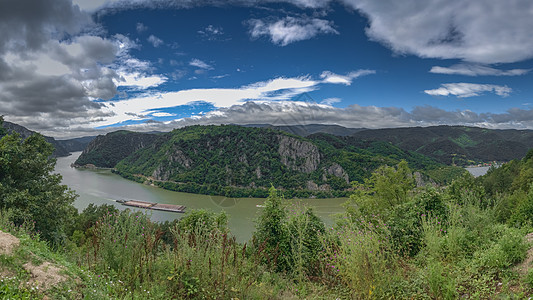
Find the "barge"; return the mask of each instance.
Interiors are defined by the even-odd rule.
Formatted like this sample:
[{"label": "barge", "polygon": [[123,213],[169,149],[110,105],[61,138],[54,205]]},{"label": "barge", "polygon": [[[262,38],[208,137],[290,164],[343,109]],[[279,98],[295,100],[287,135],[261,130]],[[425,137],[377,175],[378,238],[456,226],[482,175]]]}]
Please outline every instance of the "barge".
[{"label": "barge", "polygon": [[117,200],[117,202],[122,204],[122,205],[140,208],[156,210],[163,211],[180,213],[184,213],[186,207],[182,205],[167,204],[147,202],[146,201],[130,200]]}]

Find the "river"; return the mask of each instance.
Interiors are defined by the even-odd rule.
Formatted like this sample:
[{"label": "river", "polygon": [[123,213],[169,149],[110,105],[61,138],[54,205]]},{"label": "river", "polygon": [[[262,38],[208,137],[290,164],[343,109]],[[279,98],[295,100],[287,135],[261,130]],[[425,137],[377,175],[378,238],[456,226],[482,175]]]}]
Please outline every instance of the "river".
[{"label": "river", "polygon": [[[490,168],[492,166],[483,166],[481,167],[466,167],[465,169],[469,172],[475,177],[478,177],[486,174]],[[496,167],[498,167],[497,165]]]},{"label": "river", "polygon": [[[82,152],[75,152],[71,156],[58,158],[55,171],[63,176],[63,183],[80,195],[73,204],[80,212],[91,203],[98,205],[105,204],[111,204],[120,209],[128,208],[114,201],[119,199],[136,200],[170,204],[185,205],[188,209],[208,209],[216,212],[225,211],[229,218],[229,226],[231,231],[236,237],[238,241],[243,242],[250,239],[254,228],[254,221],[260,209],[257,205],[262,205],[265,199],[259,198],[232,198],[176,192],[146,185],[127,180],[107,170],[95,170],[70,168],[70,166]],[[301,202],[302,204],[314,207],[316,213],[328,226],[333,223],[332,215],[345,211],[340,205],[348,199],[344,198],[333,198],[331,199],[312,199],[286,200],[294,203]],[[138,209],[151,215],[151,219],[155,221],[170,221],[180,217],[184,214]]]}]

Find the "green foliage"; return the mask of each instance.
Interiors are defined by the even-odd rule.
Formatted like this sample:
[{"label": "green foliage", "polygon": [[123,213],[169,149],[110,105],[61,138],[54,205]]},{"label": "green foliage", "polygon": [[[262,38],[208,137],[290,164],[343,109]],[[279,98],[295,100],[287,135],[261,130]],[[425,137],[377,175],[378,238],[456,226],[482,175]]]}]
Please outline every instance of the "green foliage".
[{"label": "green foliage", "polygon": [[[413,167],[439,175],[438,182],[444,182],[456,173],[449,171],[428,171],[448,169],[442,165],[422,155],[405,151],[383,142],[373,142],[367,143],[349,140],[325,134],[319,135],[306,139],[270,129],[233,126],[192,126],[178,129],[161,136],[151,143],[145,142],[135,153],[129,145],[126,151],[130,154],[115,165],[115,172],[126,178],[140,182],[149,182],[171,190],[233,197],[268,196],[268,188],[272,185],[284,191],[287,197],[333,197],[346,196],[349,188],[349,181],[362,182],[370,176],[371,172],[384,164],[397,165],[403,158]],[[116,136],[111,134],[96,140],[92,144],[103,144],[82,155],[79,160],[89,158],[82,163],[91,163],[91,156],[103,156],[104,151],[112,151],[111,145],[118,147],[122,144],[114,140],[134,134],[129,133]],[[321,158],[315,161],[312,155],[304,156],[306,149],[315,149]],[[95,157],[93,164],[100,165],[100,159]],[[285,150],[281,147],[282,139],[284,144]]]},{"label": "green foliage", "polygon": [[272,187],[270,191],[270,195],[265,202],[264,207],[256,222],[256,230],[253,235],[253,248],[263,253],[263,262],[278,271],[291,272],[295,273],[300,280],[305,276],[315,276],[320,273],[319,261],[320,257],[319,254],[323,250],[319,235],[323,235],[325,231],[325,227],[322,221],[314,214],[312,209],[299,206],[287,207],[282,194]]},{"label": "green foliage", "polygon": [[527,194],[523,200],[517,203],[516,207],[513,212],[509,220],[509,223],[515,226],[532,225],[533,223],[533,184],[532,184]]},{"label": "green foliage", "polygon": [[407,201],[409,192],[413,190],[415,186],[413,175],[406,162],[403,161],[398,164],[396,168],[384,165],[375,170],[369,179],[365,180],[364,184],[354,184],[355,191],[350,197],[355,206],[351,212],[355,214],[353,217],[382,214],[390,210],[396,206]]},{"label": "green foliage", "polygon": [[[192,231],[174,230],[174,239],[176,243],[175,250],[167,254],[169,260],[160,262],[168,267],[164,284],[168,290],[166,295],[183,299],[231,299],[237,298],[242,299],[258,297],[266,297],[275,291],[269,282],[265,281],[264,268],[258,263],[262,259],[256,254],[252,254],[250,258],[246,254],[246,246],[239,245],[232,236],[218,227],[215,220],[212,224],[201,222],[196,224]],[[264,295],[257,294],[257,286],[263,286],[271,288]]]},{"label": "green foliage", "polygon": [[386,166],[382,166],[373,172],[369,180],[365,181],[365,183],[373,192],[377,198],[387,206],[391,208],[399,204],[404,203],[407,199],[408,192],[412,190],[415,186],[414,179],[411,171],[407,165],[407,161],[401,161],[396,168]]},{"label": "green foliage", "polygon": [[2,137],[7,134],[7,130],[3,127],[3,121],[4,123],[3,116],[0,116],[0,137]]},{"label": "green foliage", "polygon": [[490,246],[487,250],[483,250],[476,253],[481,265],[488,268],[499,269],[504,269],[513,265],[523,260],[529,247],[525,241],[523,233],[519,230],[515,228],[510,228],[503,225],[496,225],[493,229],[494,234],[498,237]]},{"label": "green foliage", "polygon": [[159,136],[158,134],[140,133],[121,130],[107,134],[106,136],[99,136],[93,140],[75,162],[76,165],[82,166],[88,164],[92,164],[97,167],[106,168],[112,168],[120,161],[134,152],[155,141]]},{"label": "green foliage", "polygon": [[276,270],[280,271],[285,270],[291,270],[289,265],[291,253],[290,246],[289,233],[286,225],[287,213],[285,208],[284,199],[280,192],[272,187],[269,196],[264,203],[264,207],[256,222],[256,230],[253,235],[254,247],[261,248],[265,255],[265,259],[264,263],[269,263],[273,265]]},{"label": "green foliage", "polygon": [[68,232],[69,236],[71,236],[71,240],[79,246],[85,244],[86,239],[91,239],[94,235],[94,227],[97,223],[97,221],[103,218],[108,215],[113,214],[118,214],[119,210],[114,206],[110,204],[105,204],[98,206],[92,203],[90,203],[75,219],[75,220]]},{"label": "green foliage", "polygon": [[118,213],[116,212],[104,215],[94,226],[94,236],[89,247],[88,264],[95,272],[105,272],[112,276],[119,274],[126,287],[132,291],[140,288],[145,281],[149,281],[152,275],[152,269],[156,261],[159,248],[161,234],[157,232],[155,227],[146,215],[141,213],[131,213],[129,209]]},{"label": "green foliage", "polygon": [[391,248],[390,242],[390,235],[387,225],[379,222],[376,226],[372,223],[362,222],[358,224],[348,223],[338,229],[333,234],[337,237],[337,242],[331,242],[328,238],[324,239],[326,255],[323,267],[325,268],[324,273],[334,278],[339,281],[349,289],[353,298],[358,299],[376,299],[387,298],[395,294],[392,287],[398,270],[397,257]]},{"label": "green foliage", "polygon": [[213,212],[202,209],[196,210],[188,211],[185,217],[181,218],[177,224],[177,229],[187,232],[199,232],[203,234],[208,233],[216,229],[221,232],[228,232],[228,228],[227,226],[228,220],[227,216],[224,211],[218,214]]},{"label": "green foliage", "polygon": [[445,224],[448,216],[448,211],[442,195],[432,188],[429,188],[416,197],[415,199],[397,207],[392,212],[389,221],[392,242],[394,246],[401,254],[409,256],[415,256],[423,246],[423,225],[422,221],[431,216],[435,218],[439,224]]},{"label": "green foliage", "polygon": [[22,141],[17,133],[5,136],[0,139],[0,208],[9,209],[13,212],[13,221],[18,225],[30,220],[35,222],[35,227],[43,238],[56,244],[63,242],[66,237],[66,230],[76,212],[72,204],[76,196],[65,185],[61,185],[61,176],[57,174],[52,174],[56,160],[50,158],[54,148],[39,134],[33,135]]},{"label": "green foliage", "polygon": [[320,258],[323,251],[323,245],[320,236],[324,236],[326,232],[324,224],[314,213],[312,208],[308,208],[296,206],[288,211],[289,213],[287,224],[291,252],[290,259],[290,264],[294,273],[296,278],[302,281],[305,276],[317,276],[321,274],[320,265]]}]

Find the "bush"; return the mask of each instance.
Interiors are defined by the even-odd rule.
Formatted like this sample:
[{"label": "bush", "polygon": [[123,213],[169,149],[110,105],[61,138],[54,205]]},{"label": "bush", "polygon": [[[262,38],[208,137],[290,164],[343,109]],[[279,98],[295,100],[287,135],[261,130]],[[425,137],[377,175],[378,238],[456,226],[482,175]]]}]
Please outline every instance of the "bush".
[{"label": "bush", "polygon": [[389,222],[392,241],[394,246],[401,254],[413,257],[419,252],[423,245],[423,236],[422,219],[430,215],[438,219],[443,225],[447,221],[448,211],[442,195],[433,188],[428,188],[413,200],[397,207],[391,214]]},{"label": "bush", "polygon": [[[383,223],[377,224],[363,222],[360,224],[348,223],[334,233],[338,241],[332,243],[327,237],[324,241],[326,254],[323,266],[325,274],[337,279],[350,290],[351,296],[357,299],[370,298],[389,298],[384,295],[394,295],[393,287],[394,279],[396,276],[398,258],[392,250],[390,242],[390,234],[387,226]],[[366,223],[368,226],[361,226]]]}]

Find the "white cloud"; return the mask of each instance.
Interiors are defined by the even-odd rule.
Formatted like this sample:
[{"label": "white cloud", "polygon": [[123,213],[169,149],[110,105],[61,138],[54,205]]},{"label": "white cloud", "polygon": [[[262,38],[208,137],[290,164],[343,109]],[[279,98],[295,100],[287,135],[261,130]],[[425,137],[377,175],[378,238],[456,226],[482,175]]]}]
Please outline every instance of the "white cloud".
[{"label": "white cloud", "polygon": [[210,65],[199,59],[192,59],[189,63],[189,65],[195,67],[206,70],[213,70],[214,68]]},{"label": "white cloud", "polygon": [[164,76],[160,75],[149,75],[145,73],[137,72],[132,73],[124,73],[120,74],[120,80],[116,80],[116,86],[124,86],[132,88],[138,90],[143,90],[154,87],[158,86],[164,83],[169,79]]},{"label": "white cloud", "polygon": [[288,3],[303,8],[325,8],[332,0],[73,0],[74,4],[79,5],[84,11],[93,12],[104,9],[120,9],[143,8],[187,8],[212,5],[219,6],[225,5],[256,6],[261,4],[274,3]]},{"label": "white cloud", "polygon": [[148,30],[148,27],[142,23],[138,22],[136,25],[136,30],[138,33],[142,33]]},{"label": "white cloud", "polygon": [[432,67],[430,71],[432,73],[452,75],[479,76],[517,76],[524,75],[530,72],[532,69],[520,69],[502,70],[493,68],[485,65],[475,64],[457,64],[449,67],[445,67],[437,66]]},{"label": "white cloud", "polygon": [[335,103],[339,103],[343,100],[342,99],[333,97],[334,98],[327,98],[321,101],[320,103],[325,105],[329,105],[330,106]]},{"label": "white cloud", "polygon": [[143,118],[131,116],[142,116],[147,114],[151,111],[189,104],[197,102],[207,102],[213,104],[216,108],[227,107],[250,100],[267,101],[289,100],[292,96],[313,90],[319,82],[310,79],[306,77],[299,78],[278,78],[263,82],[260,82],[238,88],[230,89],[217,88],[211,89],[193,89],[174,92],[156,92],[136,98],[113,102],[109,102],[107,106],[103,111],[112,116],[96,123],[95,126],[105,126],[114,124],[129,120],[138,120]]},{"label": "white cloud", "polygon": [[495,85],[491,84],[484,84],[462,83],[449,83],[447,84],[442,84],[440,88],[431,90],[425,90],[424,93],[434,96],[446,96],[453,95],[462,98],[468,97],[479,96],[483,93],[488,92],[492,92],[498,95],[503,97],[507,97],[512,91],[512,89],[506,86]]},{"label": "white cloud", "polygon": [[304,40],[310,39],[320,34],[339,34],[338,31],[333,28],[333,22],[321,19],[305,17],[297,18],[288,16],[280,20],[265,20],[253,19],[249,21],[251,28],[249,32],[252,38],[258,38],[262,36],[268,36],[273,43],[281,46],[285,46],[292,43]]},{"label": "white cloud", "polygon": [[198,31],[198,33],[203,39],[211,41],[226,41],[231,39],[227,37],[226,38],[223,28],[219,26],[209,25],[207,27],[203,29]]},{"label": "white cloud", "polygon": [[324,83],[338,84],[351,85],[352,81],[357,78],[359,77],[377,73],[373,70],[358,70],[349,73],[346,75],[341,75],[328,71],[324,71],[320,76],[322,79]]},{"label": "white cloud", "polygon": [[156,47],[156,48],[164,44],[163,40],[153,35],[150,35],[147,40],[154,46],[152,47]]},{"label": "white cloud", "polygon": [[459,0],[407,0],[403,1],[391,0],[341,0],[346,4],[358,10],[369,19],[369,26],[366,31],[367,35],[373,40],[378,41],[391,48],[394,52],[404,54],[414,54],[421,57],[449,59],[461,59],[465,61],[489,64],[496,63],[505,63],[522,61],[533,57],[533,41],[530,30],[533,26],[533,1],[525,0],[502,1],[498,0],[473,0],[469,1]]},{"label": "white cloud", "polygon": [[176,114],[167,113],[165,112],[158,112],[150,114],[155,117],[167,117],[176,116]]}]

